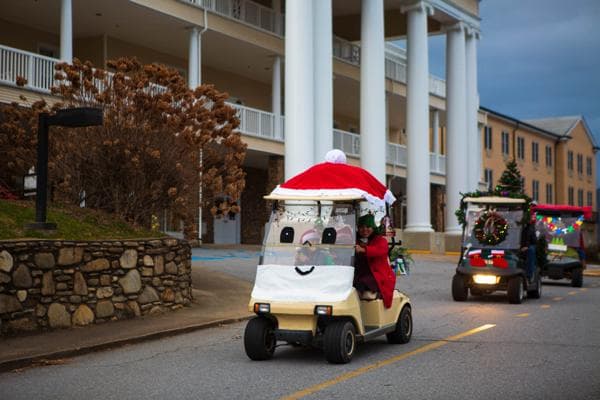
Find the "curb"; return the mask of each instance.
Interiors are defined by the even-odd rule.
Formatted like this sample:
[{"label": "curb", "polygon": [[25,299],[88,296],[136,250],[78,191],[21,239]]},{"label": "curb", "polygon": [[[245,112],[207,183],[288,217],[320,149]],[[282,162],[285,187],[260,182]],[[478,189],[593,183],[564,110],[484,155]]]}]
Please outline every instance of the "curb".
[{"label": "curb", "polygon": [[243,317],[217,320],[199,324],[185,326],[178,328],[168,329],[134,337],[121,339],[65,350],[25,357],[17,359],[0,362],[0,373],[9,372],[19,368],[23,368],[37,364],[40,365],[52,364],[47,361],[68,357],[78,356],[98,351],[121,347],[125,345],[139,343],[192,332],[221,325],[226,325],[247,320],[253,317],[253,315]]}]

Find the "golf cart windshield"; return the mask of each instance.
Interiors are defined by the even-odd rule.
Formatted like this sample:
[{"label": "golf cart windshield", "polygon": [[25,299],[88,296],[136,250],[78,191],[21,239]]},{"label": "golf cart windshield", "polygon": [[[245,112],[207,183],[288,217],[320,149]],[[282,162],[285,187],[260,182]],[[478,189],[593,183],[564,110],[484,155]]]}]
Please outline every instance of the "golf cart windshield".
[{"label": "golf cart windshield", "polygon": [[576,248],[580,248],[580,243],[581,227],[584,221],[584,215],[573,213],[548,212],[542,213],[538,211],[536,214],[536,230],[543,234],[548,244],[548,250],[562,252],[566,252],[568,247]]},{"label": "golf cart windshield", "polygon": [[523,214],[522,205],[474,203],[469,203],[466,212],[466,218],[467,224],[464,230],[463,242],[463,246],[475,249],[519,249],[520,243],[522,226],[520,224]]},{"label": "golf cart windshield", "polygon": [[329,201],[302,201],[288,200],[278,202],[277,206],[272,212],[265,237],[262,256],[260,261],[261,265],[297,266],[306,265],[339,265],[352,266],[356,231],[355,226],[356,221],[354,204],[350,203],[341,203]]}]

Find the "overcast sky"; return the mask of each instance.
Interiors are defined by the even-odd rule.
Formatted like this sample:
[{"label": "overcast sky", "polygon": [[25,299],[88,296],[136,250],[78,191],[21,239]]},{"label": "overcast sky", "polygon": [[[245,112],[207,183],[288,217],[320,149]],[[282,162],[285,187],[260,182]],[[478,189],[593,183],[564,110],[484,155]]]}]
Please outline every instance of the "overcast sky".
[{"label": "overcast sky", "polygon": [[[583,115],[596,138],[596,143],[600,146],[600,28],[600,0],[484,0],[480,2],[481,34],[478,49],[478,81],[481,105],[501,113],[520,119],[540,118],[559,116]],[[441,77],[445,77],[445,36],[430,38],[430,73]]]}]

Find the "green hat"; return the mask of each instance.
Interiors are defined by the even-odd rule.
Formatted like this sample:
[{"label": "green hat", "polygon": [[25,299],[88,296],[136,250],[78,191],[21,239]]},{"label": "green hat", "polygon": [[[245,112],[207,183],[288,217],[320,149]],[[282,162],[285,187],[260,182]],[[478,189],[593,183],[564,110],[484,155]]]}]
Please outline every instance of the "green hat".
[{"label": "green hat", "polygon": [[373,214],[368,214],[361,216],[358,221],[358,226],[366,226],[375,229],[377,228],[375,223],[374,216]]}]

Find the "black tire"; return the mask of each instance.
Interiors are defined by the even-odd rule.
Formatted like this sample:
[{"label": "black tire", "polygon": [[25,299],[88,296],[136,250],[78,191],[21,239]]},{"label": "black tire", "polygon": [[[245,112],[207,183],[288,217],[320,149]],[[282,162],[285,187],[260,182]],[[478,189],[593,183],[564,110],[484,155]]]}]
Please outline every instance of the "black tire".
[{"label": "black tire", "polygon": [[411,338],[413,328],[411,306],[405,305],[402,309],[398,318],[395,331],[386,334],[387,339],[389,344],[404,344],[409,342]]},{"label": "black tire", "polygon": [[337,364],[348,363],[352,359],[356,346],[356,338],[354,325],[349,321],[333,321],[326,327],[323,341],[325,357],[328,362]]},{"label": "black tire", "polygon": [[452,281],[452,296],[455,301],[466,301],[468,297],[468,288],[466,284],[466,280],[463,275],[455,274]]},{"label": "black tire", "polygon": [[583,284],[583,272],[582,268],[576,268],[571,271],[571,286],[580,288]]},{"label": "black tire", "polygon": [[244,335],[244,346],[247,356],[252,360],[258,361],[272,358],[276,347],[275,326],[272,320],[264,317],[255,317],[249,321],[246,327]]},{"label": "black tire", "polygon": [[509,303],[514,304],[521,304],[524,298],[523,278],[520,276],[514,276],[509,279],[508,284],[507,292]]},{"label": "black tire", "polygon": [[542,292],[542,286],[541,277],[538,270],[537,272],[536,270],[534,277],[534,282],[537,286],[533,289],[527,291],[527,294],[528,298],[537,299],[541,298]]}]

